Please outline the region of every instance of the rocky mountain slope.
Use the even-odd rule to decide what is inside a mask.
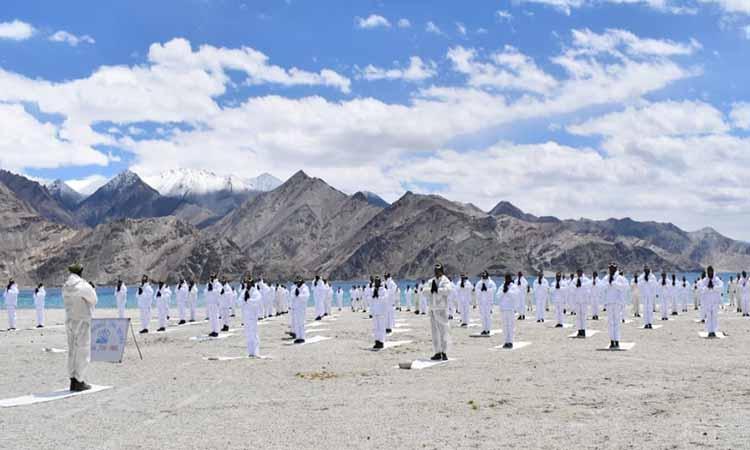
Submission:
[[[73,189],[62,180],[58,179],[45,186],[51,196],[61,204],[65,208],[69,211],[72,211],[85,197]]]
[[[64,205],[51,195],[47,188],[37,182],[5,170],[0,170],[0,182],[17,197],[29,206],[41,216],[49,221],[73,227],[79,226],[79,222]]]

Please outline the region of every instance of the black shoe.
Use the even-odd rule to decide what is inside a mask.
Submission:
[[[709,334],[708,332],[708,337],[711,338],[716,338],[717,336],[715,332],[710,332]]]
[[[541,323],[541,320],[537,319],[539,320],[536,320],[536,323]]]
[[[166,331],[165,327],[161,327],[157,329],[157,332],[162,332]]]
[[[599,320],[599,316],[598,315],[594,315],[592,318],[592,320],[597,320],[597,321]]]
[[[294,344],[300,344],[305,343],[305,340],[303,339],[295,339],[294,342]]]
[[[449,315],[448,319],[451,320],[453,320],[453,316],[451,315]]]
[[[210,337],[214,338],[219,336],[219,333],[217,332],[212,332],[208,334],[208,337]]]
[[[705,319],[703,319],[702,318],[701,323],[705,323]]]
[[[194,323],[195,321],[196,320],[192,319],[188,321],[191,323]]]
[[[374,344],[373,349],[383,349],[384,347],[384,343],[380,341],[375,341],[375,346]]]
[[[468,324],[467,323],[463,323],[459,326],[464,327],[468,327]]]
[[[517,320],[523,320],[523,316],[519,316],[518,315]]]
[[[178,325],[183,325],[187,322],[184,320],[180,320],[178,323]]]
[[[586,333],[585,330],[581,329],[582,330],[578,330],[577,337],[581,338],[585,338],[586,337]]]
[[[442,361],[447,361],[448,359],[447,355],[446,353],[442,353],[441,355]]]
[[[221,330],[223,332],[228,332],[230,329],[228,325],[224,325]]]
[[[670,314],[673,316],[677,316],[679,314],[675,311],[674,311]]]
[[[666,321],[669,319],[666,317],[662,317],[661,319],[662,321]]]
[[[147,334],[149,332],[148,329],[143,329],[138,333],[141,334]]]
[[[320,316],[318,316],[313,320],[318,321],[322,320],[322,317]]]
[[[619,341],[614,341],[615,347],[616,348],[620,349],[618,348],[620,348],[620,344]]]
[[[543,319],[539,320],[543,323],[545,322],[545,319]]]
[[[513,344],[511,343],[505,343],[503,346],[504,349],[511,349],[513,348]]]
[[[426,313],[421,313],[421,315],[426,315]]]
[[[44,328],[44,326],[42,325],[37,325],[36,328]]]
[[[91,385],[88,384],[82,381],[78,381],[78,380],[74,378],[70,378],[70,388],[69,390],[73,392],[80,392],[85,391],[91,389]]]
[[[386,330],[386,334],[390,334],[392,333],[392,329],[388,328]]]
[[[421,313],[419,311],[415,311],[414,313],[415,315],[419,315]]]
[[[441,353],[437,353],[431,357],[430,360],[434,361],[438,361],[442,360],[442,355]]]
[[[555,325],[555,328],[563,328],[563,324],[559,324],[559,323]]]
[[[614,349],[616,348],[615,343],[615,341],[610,341],[609,349]]]

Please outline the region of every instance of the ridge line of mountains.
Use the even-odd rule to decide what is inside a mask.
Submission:
[[[229,177],[218,180],[199,171],[175,170],[149,184],[133,172],[125,171],[85,198],[59,180],[46,186],[17,174],[0,170],[0,278],[13,277],[25,287],[40,282],[53,286],[63,284],[68,264],[81,261],[86,267],[85,277],[98,284],[111,284],[119,278],[132,284],[143,274],[170,282],[182,277],[205,281],[211,271],[236,279],[248,273],[276,281],[287,280],[296,275],[310,277],[319,273],[337,280],[365,279],[372,273],[392,272],[398,278],[414,279],[427,277],[438,259],[452,275],[460,271],[475,275],[486,269],[494,275],[523,269],[524,273],[603,269],[613,260],[630,273],[648,264],[656,271],[696,271],[710,263],[720,271],[739,271],[750,266],[750,244],[725,237],[709,227],[689,233],[669,223],[639,222],[628,218],[601,220],[562,220],[550,216],[536,217],[503,200],[488,212],[471,205],[451,201],[437,195],[424,195],[407,192],[391,205],[369,191],[348,195],[300,170],[284,183],[266,174],[252,181]]]

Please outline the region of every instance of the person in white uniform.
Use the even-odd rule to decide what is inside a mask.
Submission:
[[[643,305],[644,329],[653,329],[653,321],[656,297],[659,287],[656,279],[651,272],[650,267],[646,266],[644,268],[644,276],[639,282],[639,288]]]
[[[659,283],[658,291],[659,305],[661,316],[661,321],[667,321],[669,312],[669,304],[672,293],[672,288],[671,284],[667,278],[667,274],[664,272],[661,273],[662,277]]]
[[[295,286],[292,290],[292,301],[294,309],[295,320],[294,341],[295,344],[301,344],[305,342],[305,318],[308,300],[309,302],[310,293],[309,289],[302,278],[298,277],[296,280]]]
[[[743,317],[750,317],[750,280],[748,279],[747,272],[743,270],[742,275],[739,283],[740,307],[740,311]]]
[[[532,285],[536,316],[536,323],[543,323],[544,319],[546,306],[549,295],[549,282],[544,278],[543,273],[540,271],[537,276]]]
[[[631,291],[632,307],[633,317],[637,318],[641,317],[640,310],[640,305],[641,295],[639,283],[639,274],[636,272],[633,277],[631,285]]]
[[[502,316],[504,341],[503,348],[512,349],[514,336],[515,318],[514,313],[518,311],[519,306],[518,297],[523,298],[522,286],[519,282],[514,283],[513,279],[511,274],[506,274],[503,285],[498,288],[497,295],[499,306]],[[521,302],[520,307],[523,308],[524,306]]]
[[[230,331],[231,319],[231,308],[233,304],[234,297],[232,287],[225,278],[222,278],[219,293],[219,303],[222,322],[222,327],[221,331],[226,332]]]
[[[160,281],[157,289],[155,298],[157,307],[158,321],[158,327],[157,332],[165,332],[167,326],[169,302],[172,294],[171,289],[164,282]]]
[[[312,283],[312,293],[314,298],[315,314],[315,320],[318,321],[322,320],[322,319],[325,314],[325,304],[326,292],[327,290],[325,284],[319,275],[316,275]]]
[[[36,312],[36,319],[37,323],[36,328],[43,328],[45,321],[45,307],[46,291],[43,284],[41,282],[35,289],[33,296],[34,303]]]
[[[519,271],[515,280],[517,291],[516,295],[518,300],[518,304],[516,309],[518,312],[518,320],[525,320],[525,294],[527,291],[528,282],[523,275],[523,273]]]
[[[479,308],[482,324],[482,330],[481,335],[489,337],[491,333],[492,321],[492,312],[494,301],[494,296],[497,289],[495,282],[490,278],[488,272],[484,271],[481,275],[480,279],[474,287],[479,304]]]
[[[205,289],[205,297],[207,313],[209,321],[210,329],[209,337],[218,337],[221,326],[219,318],[220,294],[222,287],[221,283],[218,280],[216,275],[212,275]]]
[[[258,330],[258,317],[260,314],[259,309],[262,308],[262,297],[253,280],[249,280],[244,286],[244,291],[242,294],[242,311],[243,323],[246,340],[246,344],[247,352],[249,357],[256,357],[260,356],[260,340]]]
[[[449,332],[450,324],[448,316],[448,299],[453,289],[453,286],[450,280],[445,274],[442,264],[436,264],[434,271],[434,277],[429,280],[425,283],[429,304],[430,319],[433,349],[435,353],[430,359],[434,361],[441,360],[448,360],[447,351],[449,343]]]
[[[461,278],[458,284],[457,289],[458,304],[462,322],[460,327],[468,327],[470,321],[471,301],[473,286],[466,274],[461,274]]]
[[[178,316],[179,320],[178,325],[182,325],[186,323],[187,315],[187,307],[189,290],[187,282],[183,279],[180,279],[176,288],[175,295],[178,308]]]
[[[82,278],[83,268],[80,264],[73,264],[68,269],[70,274],[63,287],[62,294],[65,311],[65,321],[68,349],[68,374],[70,381],[70,391],[76,392],[88,390],[92,387],[83,380],[90,360],[91,340],[91,324],[94,308],[97,302],[97,295],[93,285]]]
[[[707,277],[700,282],[699,287],[701,294],[701,303],[705,311],[705,327],[709,338],[713,338],[717,337],[716,333],[718,330],[718,313],[722,300],[721,295],[724,284],[720,278],[714,274],[714,268],[710,266],[706,269]]]
[[[562,279],[562,274],[557,271],[551,290],[551,297],[555,310],[555,315],[556,321],[555,328],[564,328],[564,314],[567,302],[567,288],[565,280]]]
[[[335,298],[336,296],[336,303],[339,311],[343,310],[344,297],[344,293],[343,289],[341,287],[337,288]]]
[[[373,285],[373,289],[371,307],[371,311],[373,318],[373,334],[375,342],[373,348],[376,350],[383,349],[385,340],[387,334],[386,330],[387,324],[387,315],[386,311],[389,306],[389,296],[386,289],[381,286],[381,281],[379,277],[375,277]]]
[[[582,338],[586,338],[586,320],[589,307],[589,300],[591,292],[589,279],[583,275],[583,272],[580,268],[577,272],[576,277],[569,287],[571,294],[571,302],[576,314],[577,337]]]
[[[608,315],[608,328],[610,340],[610,349],[620,349],[620,344],[622,317],[622,313],[624,309],[626,292],[628,288],[628,282],[623,276],[619,274],[615,264],[611,264],[609,268],[609,274],[604,283],[603,296]]]
[[[115,290],[115,295],[116,303],[118,310],[118,318],[125,318],[125,310],[127,302],[127,287],[121,279],[118,279]]]
[[[385,273],[385,284],[387,301],[386,310],[386,333],[388,334],[392,333],[392,329],[395,328],[395,306],[398,299],[398,286],[392,278],[390,273]]]
[[[149,327],[151,319],[151,309],[154,297],[154,292],[149,282],[148,276],[143,275],[140,285],[136,294],[137,303],[139,308],[141,328],[140,334],[144,334],[149,332]]]
[[[591,312],[591,316],[592,320],[599,321],[599,314],[601,307],[602,293],[603,295],[602,288],[603,284],[601,280],[598,275],[598,271],[594,271],[592,274],[590,289],[590,300],[589,300]]]
[[[189,322],[196,322],[196,311],[198,299],[198,287],[191,278],[188,282],[188,289],[187,304],[189,312]]]
[[[5,306],[7,311],[8,323],[8,331],[12,331],[16,330],[16,310],[19,291],[17,284],[13,279],[10,279],[4,293]]]

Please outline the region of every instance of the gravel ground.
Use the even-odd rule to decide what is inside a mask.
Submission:
[[[605,319],[588,326],[603,332],[584,340],[566,338],[574,329],[557,329],[529,320],[518,324],[516,340],[532,344],[514,351],[489,350],[502,342],[502,334],[488,338],[470,338],[479,328],[451,328],[450,363],[422,370],[397,370],[398,363],[432,355],[427,316],[397,313],[407,331],[389,338],[413,342],[379,352],[371,352],[371,322],[362,314],[344,310],[326,323],[321,334],[334,339],[304,346],[288,346],[284,338],[288,315],[261,325],[261,351],[272,358],[206,362],[203,357],[245,355],[243,332],[227,339],[204,342],[191,341],[189,337],[207,333],[207,323],[181,327],[173,332],[138,337],[144,358],[141,362],[131,338],[122,364],[93,363],[88,370],[87,382],[115,386],[107,391],[37,405],[0,409],[1,448],[69,449],[86,448],[428,448],[750,448],[750,364],[750,322],[732,313],[721,313],[720,326],[729,338],[710,341],[697,336],[702,326],[691,311],[655,330],[640,330],[636,322],[623,325],[623,342],[637,343],[631,352],[597,352],[608,344]],[[43,347],[65,348],[64,327],[0,333],[0,399],[66,388],[65,354],[44,353]],[[19,311],[20,329],[33,325],[34,311]],[[63,322],[63,310],[48,311],[48,325]],[[97,310],[96,317],[114,316],[114,310]],[[138,330],[137,310],[128,310],[135,323]],[[495,314],[495,328],[499,328],[499,314]]]

